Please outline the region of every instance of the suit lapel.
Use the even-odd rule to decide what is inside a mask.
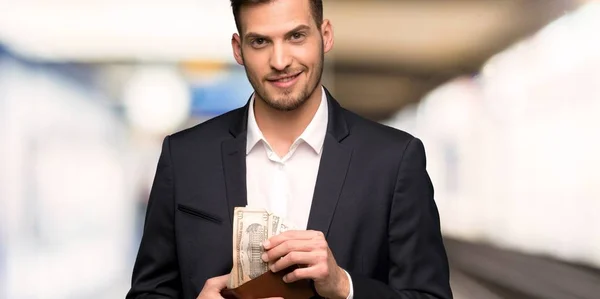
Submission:
[[[221,149],[222,160],[226,186],[226,194],[229,213],[229,218],[232,226],[233,224],[233,215],[235,207],[243,207],[247,205],[246,165],[246,141],[247,117],[250,100],[248,100],[247,104],[233,113],[232,118],[236,120],[232,124],[230,131],[232,138],[223,141]]]
[[[245,148],[246,143],[244,138],[240,137],[227,140],[222,143],[222,155],[225,179],[226,187],[226,193],[231,224],[233,225],[233,213],[235,207],[243,207],[247,205],[246,171]]]
[[[326,135],[325,141],[317,178],[307,229],[322,231],[326,237],[343,187],[351,157],[351,151],[343,147],[331,135]]]
[[[329,115],[327,133],[325,137],[324,145],[316,183],[308,222],[307,229],[322,231],[326,237],[345,181],[346,175],[350,162],[352,154],[352,150],[342,145],[341,141],[349,135],[349,131],[340,106],[326,89],[328,100]]]

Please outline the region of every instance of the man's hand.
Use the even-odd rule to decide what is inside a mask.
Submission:
[[[349,282],[344,270],[339,267],[336,262],[325,238],[322,232],[318,231],[286,231],[267,240],[263,245],[266,251],[263,255],[263,260],[269,263],[269,267],[274,273],[285,269],[293,265],[301,265],[301,267],[284,276],[284,281],[288,283],[304,279],[313,279],[316,291],[320,296],[328,298],[346,298],[349,294]]]
[[[223,289],[226,288],[227,284],[230,274],[225,275],[216,277],[209,279],[206,281],[202,290],[196,299],[224,299],[220,294]]]

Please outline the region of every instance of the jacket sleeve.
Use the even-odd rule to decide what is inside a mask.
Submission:
[[[163,141],[161,154],[159,160],[148,203],[141,242],[133,271],[131,288],[126,296],[127,299],[140,298],[177,298],[181,297],[182,290],[176,249],[174,229],[174,183],[173,168],[170,151],[169,136]]]
[[[352,275],[354,290],[354,299],[373,298],[428,298],[451,299],[452,294],[449,282],[449,267],[441,233],[439,215],[434,199],[433,187],[426,169],[426,160],[425,151],[422,143],[418,138],[413,138],[406,147],[399,167],[396,185],[394,192],[390,215],[388,236],[390,260],[388,279],[387,283],[357,275]]]

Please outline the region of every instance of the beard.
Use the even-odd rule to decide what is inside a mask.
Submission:
[[[273,109],[284,112],[296,110],[306,103],[320,83],[324,66],[324,53],[323,44],[321,41],[320,46],[320,59],[309,75],[309,68],[305,66],[298,68],[288,68],[283,71],[275,72],[270,73],[267,77],[274,76],[279,76],[303,72],[299,75],[308,74],[308,81],[302,86],[295,84],[292,88],[277,92],[272,91],[268,91],[265,81],[258,77],[251,74],[247,67],[244,68],[248,79],[255,92],[256,96]]]

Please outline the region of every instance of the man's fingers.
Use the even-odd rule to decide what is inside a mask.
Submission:
[[[263,243],[264,248],[267,250],[279,245],[283,242],[294,239],[295,240],[309,240],[317,238],[324,238],[323,232],[317,231],[307,231],[291,230],[282,233],[278,235],[272,237],[268,240]]]
[[[283,242],[278,245],[273,247],[265,252],[262,257],[263,261],[268,262],[273,262],[293,251],[299,251],[308,252],[313,250],[317,248],[318,244],[312,240],[288,240]]]
[[[317,280],[321,279],[327,275],[327,270],[325,265],[319,264],[321,265],[316,265],[308,267],[300,268],[296,269],[284,276],[283,280],[287,283],[291,283],[299,280],[306,279],[310,279]]]
[[[292,251],[271,265],[270,266],[271,271],[276,272],[280,271],[289,267],[293,265],[313,265],[318,263],[319,259],[317,253],[310,252]]]

